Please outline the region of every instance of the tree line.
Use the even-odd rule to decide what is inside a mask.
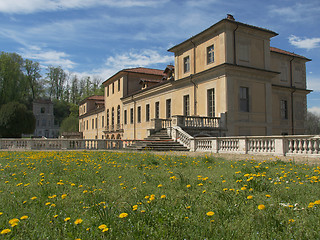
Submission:
[[[82,77],[63,70],[61,66],[54,66],[42,67],[39,62],[28,59],[23,59],[18,53],[13,53],[1,52],[0,57],[0,137],[16,137],[20,133],[15,133],[14,128],[19,128],[16,126],[8,126],[16,121],[18,114],[22,121],[23,111],[29,119],[33,117],[29,114],[32,112],[32,101],[39,99],[50,99],[54,104],[54,114],[57,121],[61,127],[61,131],[77,131],[78,127],[78,104],[80,100],[91,95],[103,95],[103,89],[101,85],[102,79],[88,76]],[[26,129],[20,130],[21,133],[32,134],[35,128],[34,117],[27,124],[23,124]],[[69,123],[64,125],[64,121]]]

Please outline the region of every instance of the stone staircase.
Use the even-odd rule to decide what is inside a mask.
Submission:
[[[161,151],[189,151],[189,149],[178,142],[175,141],[169,137],[166,130],[161,130],[159,131],[154,133],[147,138],[144,139],[144,141],[137,142],[130,146],[126,147],[126,149],[135,150],[140,150]]]

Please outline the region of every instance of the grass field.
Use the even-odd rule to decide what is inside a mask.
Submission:
[[[186,156],[155,155],[148,153],[83,152],[0,152],[0,239],[320,239],[320,191],[319,184],[320,166],[299,165],[292,162],[270,161],[257,162],[253,158],[234,161],[225,160],[211,155],[194,158]]]

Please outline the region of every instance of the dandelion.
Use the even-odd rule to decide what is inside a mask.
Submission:
[[[289,223],[292,223],[296,221],[293,219],[289,219]]]
[[[14,218],[10,220],[9,221],[10,226],[11,225],[19,222],[19,219],[15,218]]]
[[[65,199],[67,196],[67,194],[64,194],[60,197],[63,199]]]
[[[25,215],[23,216],[19,219],[24,220],[28,219],[28,216]]]
[[[70,220],[70,217],[68,217],[63,220],[66,222]]]
[[[31,200],[33,200],[37,199],[37,197],[32,197]]]
[[[248,201],[249,200],[253,199],[253,197],[254,196],[250,195],[248,196],[247,197]]]
[[[166,195],[161,195],[161,199],[167,198],[166,197]]]
[[[313,203],[316,205],[320,205],[320,200],[318,200]]]
[[[264,195],[268,198],[270,198],[272,196],[268,194]]]
[[[185,187],[190,188],[192,186],[189,184]]]
[[[4,234],[10,233],[12,231],[9,229],[5,229],[1,231],[2,236]]]
[[[258,206],[259,211],[260,210],[264,210],[266,208],[265,205],[261,204],[259,205]]]
[[[245,187],[241,187],[241,190],[246,190],[248,188]]]
[[[103,224],[98,227],[100,230],[106,229],[104,228],[107,228],[107,225]]]
[[[4,212],[0,212],[0,215],[4,214],[2,213]]]
[[[119,216],[119,218],[125,218],[129,215],[126,213],[121,213]]]
[[[76,225],[80,224],[84,221],[81,219],[76,219],[74,223]]]
[[[159,184],[158,187],[159,188],[163,186],[162,184]]]
[[[210,211],[205,214],[208,216],[213,216],[215,213],[211,211]]]
[[[186,209],[191,209],[191,206],[187,206]]]

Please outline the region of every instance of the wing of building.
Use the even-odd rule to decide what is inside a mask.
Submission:
[[[282,135],[289,134],[304,134],[304,128],[306,112],[306,97],[310,90],[306,89],[306,62],[311,61],[308,58],[270,46],[270,39],[278,35],[273,31],[235,21],[232,15],[228,16],[202,32],[169,49],[175,56],[175,64],[167,66],[165,70],[143,68],[123,69],[102,83],[105,88],[105,97],[99,97],[93,96],[84,100],[80,103],[79,110],[80,115],[79,128],[85,138],[132,139],[144,139],[154,130],[159,129],[159,124],[166,124],[170,121],[172,125],[179,126],[191,135],[218,136]]]

